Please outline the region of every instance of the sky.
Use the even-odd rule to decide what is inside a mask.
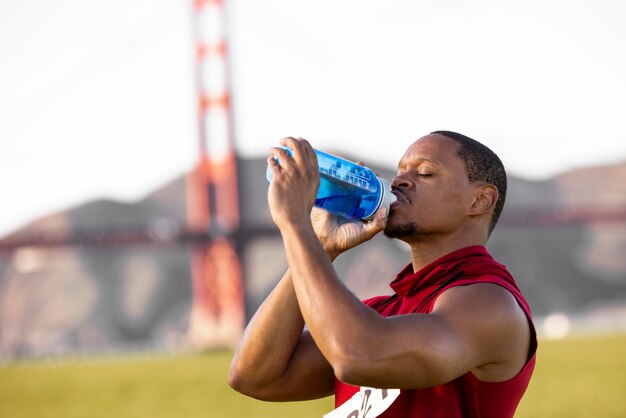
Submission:
[[[227,0],[237,151],[244,157],[262,156],[284,136],[304,136],[318,149],[352,155],[363,161],[395,167],[408,144],[434,130],[456,130],[487,144],[501,157],[510,174],[532,180],[542,180],[571,169],[626,160],[626,40],[626,2],[619,0],[530,0],[511,2],[492,0],[315,0]],[[195,101],[193,17],[191,0],[55,0],[0,0],[0,237],[41,216],[101,197],[132,203],[191,168],[197,158],[198,140]]]

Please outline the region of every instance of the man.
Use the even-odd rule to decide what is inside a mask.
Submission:
[[[492,259],[484,247],[503,207],[506,190],[506,175],[499,158],[484,145],[454,132],[438,131],[413,142],[401,159],[391,187],[397,198],[386,215],[383,210],[369,223],[341,221],[318,209],[310,216],[319,182],[315,153],[306,140],[286,138],[280,142],[293,150],[293,159],[281,148],[271,148],[268,163],[274,176],[267,195],[271,213],[284,241],[289,269],[256,313],[247,328],[234,356],[229,375],[229,384],[238,391],[256,398],[273,401],[304,400],[335,394],[337,409],[328,417],[512,417],[529,381],[535,364],[536,340],[528,306],[506,269]],[[391,284],[395,295],[360,302],[339,280],[331,264],[338,255],[372,238],[383,229],[388,237],[399,239],[411,245],[411,262]]]

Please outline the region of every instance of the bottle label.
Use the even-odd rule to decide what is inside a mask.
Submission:
[[[362,188],[368,188],[370,184],[371,178],[369,170],[362,170],[354,169],[351,171],[349,171],[344,168],[335,166],[332,166],[329,168],[320,167],[320,174],[327,174],[342,181],[353,184]]]

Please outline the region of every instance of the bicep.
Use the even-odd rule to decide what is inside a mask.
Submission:
[[[442,315],[434,314],[406,314],[382,319],[384,325],[377,334],[372,334],[366,346],[357,350],[358,354],[344,362],[344,366],[339,369],[338,378],[346,383],[358,386],[368,386],[382,388],[393,388],[406,389],[432,387],[452,380],[461,375],[471,362],[468,358],[467,345],[463,333],[458,333]]]
[[[428,314],[410,314],[381,319],[378,334],[373,334],[366,350],[367,355],[353,362],[355,366],[347,376],[340,376],[346,383],[387,388],[415,388],[436,386],[450,381],[472,370],[488,364],[506,363],[519,349],[514,342],[518,335],[526,335],[519,330],[524,326],[525,316],[519,322],[520,312],[515,299],[505,290],[494,284],[467,286],[449,289],[439,297],[432,312]]]

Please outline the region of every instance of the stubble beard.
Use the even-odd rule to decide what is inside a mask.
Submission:
[[[415,222],[406,222],[402,224],[396,225],[388,222],[383,232],[386,237],[390,238],[401,239],[406,237],[413,236],[417,234],[417,226]]]

